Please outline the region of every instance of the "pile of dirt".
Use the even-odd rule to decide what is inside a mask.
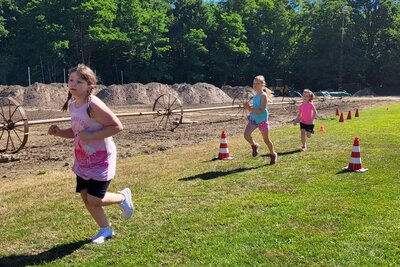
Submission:
[[[372,91],[372,90],[368,88],[363,88],[365,89],[362,89],[356,92],[356,94],[355,92],[353,96],[360,96],[358,97],[365,96],[377,96],[377,94]]]
[[[246,86],[237,86],[233,87],[228,85],[225,85],[220,89],[233,99],[239,96],[243,96],[249,93],[252,93],[252,87]]]
[[[227,103],[232,101],[231,97],[230,97],[219,88],[213,85],[206,83],[197,83],[193,85],[187,84],[176,84],[171,87],[178,92],[180,98],[184,104],[210,104],[223,103]]]
[[[93,94],[95,94],[107,104],[111,106],[142,104],[152,104],[161,94],[169,94],[181,100],[183,104],[209,104],[228,103],[232,102],[232,98],[238,94],[238,93],[251,90],[251,87],[235,87],[225,86],[223,90],[213,85],[207,83],[185,84],[187,83],[170,85],[152,82],[147,84],[133,83],[122,85],[110,85],[112,86],[97,85],[94,90]],[[16,86],[0,86],[0,97],[4,97],[11,96],[24,106],[29,107],[54,108],[61,108],[67,97],[68,89],[66,84],[57,83],[47,84],[36,83],[28,87]]]

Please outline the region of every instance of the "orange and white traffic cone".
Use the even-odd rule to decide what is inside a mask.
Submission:
[[[321,133],[325,132],[325,128],[324,125],[320,125],[320,130],[319,130]]]
[[[355,117],[359,117],[359,110],[357,109],[356,108]]]
[[[351,110],[348,111],[347,120],[351,120],[352,118]]]
[[[365,172],[369,169],[366,168],[362,168],[361,159],[360,149],[359,142],[359,138],[357,137],[355,137],[354,141],[351,155],[348,166],[343,168],[342,170],[346,171]]]
[[[219,152],[217,160],[218,159],[234,159],[230,155],[228,146],[226,133],[223,131],[222,130],[221,137]]]
[[[336,111],[335,115],[337,116],[341,115],[339,113],[339,109],[337,108],[336,107]]]
[[[344,122],[344,120],[343,113],[340,114],[339,122]]]

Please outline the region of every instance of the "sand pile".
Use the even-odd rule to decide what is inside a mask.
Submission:
[[[122,85],[110,85],[112,86],[97,85],[92,93],[97,96],[110,106],[142,104],[153,104],[157,97],[163,94],[169,94],[180,99],[183,104],[210,104],[231,103],[233,98],[241,93],[251,91],[251,87],[237,87],[225,86],[221,89],[213,85],[207,83],[185,84],[187,83],[170,85],[152,82],[147,84],[133,83]],[[46,84],[36,83],[28,87],[16,86],[0,86],[0,97],[11,96],[24,106],[28,107],[47,108],[60,108],[66,100],[68,91],[67,85],[58,83]]]
[[[360,96],[358,97],[365,96],[376,96],[377,94],[372,91],[372,90],[368,88],[363,88],[365,89],[362,89],[358,91],[354,94],[352,95],[355,96]]]

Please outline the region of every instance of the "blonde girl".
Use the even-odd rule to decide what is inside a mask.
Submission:
[[[249,102],[244,103],[244,108],[250,112],[249,120],[244,133],[244,138],[248,141],[252,148],[252,153],[253,157],[257,157],[258,153],[259,144],[255,143],[255,142],[252,136],[253,131],[258,128],[262,135],[263,139],[269,150],[270,154],[270,165],[276,164],[278,157],[277,153],[275,152],[273,144],[269,136],[269,124],[268,117],[269,113],[267,107],[267,103],[268,101],[272,102],[272,91],[266,87],[266,82],[264,76],[260,75],[254,78],[253,83],[253,89],[256,93],[253,99],[253,103],[251,106]]]
[[[94,243],[103,243],[106,239],[110,238],[114,235],[114,231],[103,210],[103,206],[115,204],[119,204],[125,218],[128,219],[133,215],[134,209],[131,196],[131,192],[129,188],[124,189],[118,193],[111,193],[106,191],[115,174],[116,168],[116,148],[112,136],[123,130],[123,127],[120,121],[112,111],[97,97],[91,94],[97,82],[94,72],[88,67],[83,64],[80,64],[69,70],[68,85],[68,98],[61,110],[69,110],[71,117],[71,128],[61,129],[56,125],[50,126],[48,133],[55,136],[74,139],[74,163],[72,170],[76,175],[76,190],[80,195],[87,209],[92,217],[100,228],[97,234],[92,237],[91,241]]]

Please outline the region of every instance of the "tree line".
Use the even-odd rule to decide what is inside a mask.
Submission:
[[[314,90],[352,86],[372,88],[383,91],[400,87],[400,2],[396,0],[229,0],[222,1],[184,0],[14,0],[0,0],[0,84],[14,84],[27,85],[29,68],[32,82],[64,82],[64,70],[79,63],[84,63],[94,68],[103,85],[136,82],[188,83],[207,82],[218,86],[251,84],[254,75],[262,74],[266,77],[269,85],[274,85],[275,79],[283,79],[284,83],[299,88],[310,88]]]

